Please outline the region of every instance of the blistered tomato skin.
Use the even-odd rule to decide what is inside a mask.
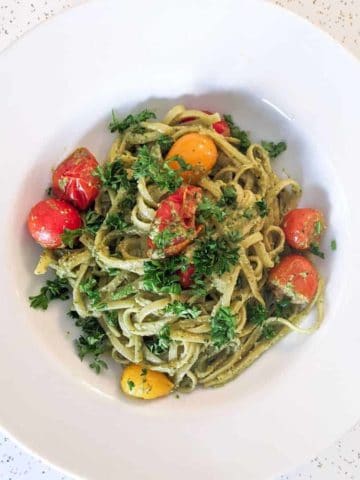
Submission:
[[[292,254],[282,258],[278,264],[270,271],[269,278],[269,282],[274,288],[276,293],[282,296],[289,296],[293,304],[305,304],[311,302],[315,296],[318,288],[319,276],[317,271],[313,264],[304,256],[296,254]]]
[[[53,191],[56,196],[71,203],[81,210],[87,209],[91,203],[95,200],[99,193],[101,186],[101,182],[93,173],[99,164],[94,156],[88,149],[82,147],[77,149],[57,167],[53,174]]]
[[[300,208],[292,210],[285,215],[282,226],[284,231],[287,243],[293,248],[299,250],[306,250],[310,248],[312,244],[318,244],[322,234],[325,229],[325,221],[322,212],[318,210],[309,208]]]
[[[169,395],[175,386],[168,377],[163,373],[151,370],[137,364],[132,364],[125,367],[124,368],[120,382],[123,392],[130,396],[148,400],[154,399]]]
[[[65,229],[76,229],[82,227],[82,220],[78,211],[70,204],[62,200],[51,198],[46,200],[41,201],[31,208],[28,218],[28,230],[35,241],[45,248],[53,249],[58,248],[63,246],[61,235],[63,234]]]
[[[216,146],[213,140],[209,137],[205,135],[197,133],[189,133],[179,138],[173,145],[167,155],[167,160],[170,160],[169,165],[172,169],[177,170],[181,168],[176,160],[172,161],[170,159],[176,155],[180,156],[191,169],[180,173],[185,182],[190,183],[196,183],[204,176],[209,173],[216,163],[218,154]]]
[[[190,185],[184,185],[163,200],[162,200],[157,211],[150,232],[148,240],[149,251],[150,257],[156,248],[152,239],[159,233],[167,229],[177,232],[176,233],[170,244],[163,250],[166,256],[177,255],[187,247],[198,235],[204,226],[196,224],[196,213],[197,207],[202,198],[202,188]]]

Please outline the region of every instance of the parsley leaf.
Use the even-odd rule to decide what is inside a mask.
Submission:
[[[331,249],[332,251],[336,251],[337,247],[337,243],[335,239],[332,240],[330,246],[331,244]]]
[[[253,302],[249,303],[249,301],[246,305],[247,318],[249,322],[253,323],[258,326],[262,326],[265,321],[268,317],[268,313],[266,308],[258,302]]]
[[[272,325],[264,325],[262,331],[262,337],[266,339],[267,340],[269,340],[275,337],[276,333],[276,331]]]
[[[101,301],[101,296],[99,291],[97,287],[98,287],[97,281],[94,277],[90,277],[86,280],[81,282],[79,286],[80,292],[84,293],[88,298],[91,306],[96,310],[101,310],[105,308],[106,304]]]
[[[85,225],[85,231],[95,235],[101,226],[104,220],[104,217],[93,210],[88,210],[85,215],[84,219]]]
[[[204,196],[199,204],[198,204],[196,213],[199,223],[206,223],[209,219],[213,218],[220,222],[225,219],[226,213],[222,207],[215,203],[210,199],[208,197]]]
[[[221,207],[223,207],[227,206],[232,207],[236,206],[237,195],[236,190],[232,185],[228,186],[222,187],[222,196],[218,202],[217,204]]]
[[[40,289],[40,293],[38,295],[29,297],[30,305],[32,308],[46,310],[50,301],[56,299],[65,300],[69,298],[69,285],[67,280],[65,279],[56,278],[55,280],[48,280],[45,285]]]
[[[105,224],[109,226],[115,230],[119,230],[120,231],[124,230],[130,226],[123,218],[120,214],[111,214],[107,216]]]
[[[121,120],[115,114],[114,109],[112,112],[112,120],[109,125],[109,128],[112,134],[117,131],[121,133],[131,127],[136,127],[141,122],[146,121],[150,119],[155,119],[156,117],[155,113],[145,109],[137,114],[131,114]]]
[[[98,177],[101,181],[103,186],[111,189],[116,191],[122,188],[129,190],[132,184],[131,180],[128,178],[127,173],[125,169],[123,164],[120,159],[116,159],[112,162],[107,162],[103,165],[97,167],[93,173],[94,176]]]
[[[263,199],[256,202],[256,205],[258,209],[260,217],[262,217],[262,218],[268,215],[269,211],[267,203],[265,199]]]
[[[163,134],[162,134],[157,141],[158,145],[159,144],[162,154],[165,155],[167,154],[174,142],[174,141],[171,136],[170,136]]]
[[[168,314],[175,315],[180,318],[186,318],[195,319],[200,315],[201,311],[199,307],[195,305],[191,305],[187,303],[179,301],[175,301],[175,302],[168,304],[164,310],[164,312]]]
[[[167,228],[166,228],[160,232],[157,233],[152,239],[156,247],[157,248],[162,250],[169,246],[176,235],[176,233],[171,231]]]
[[[197,242],[197,245],[193,256],[193,260],[195,268],[195,276],[201,276],[203,275],[208,276],[214,273],[221,275],[226,272],[230,271],[231,267],[237,263],[239,258],[238,249],[229,243],[228,238],[224,236],[216,239],[214,238],[208,237]]]
[[[250,220],[253,218],[253,213],[251,208],[248,208],[243,211],[242,216],[247,219]]]
[[[283,297],[283,298],[277,301],[275,305],[275,309],[274,314],[277,317],[284,318],[288,318],[291,314],[292,306],[290,298],[286,297]]]
[[[287,144],[283,141],[276,143],[272,142],[262,141],[261,144],[264,149],[268,152],[270,158],[273,159],[280,155],[282,153],[287,150]]]
[[[230,132],[232,137],[237,138],[240,142],[240,143],[237,147],[242,153],[246,153],[247,149],[250,147],[251,143],[249,136],[247,132],[242,130],[237,126],[235,124],[231,115],[224,115],[224,119],[228,124],[230,128]]]
[[[234,338],[235,334],[235,317],[232,313],[230,307],[220,307],[217,311],[215,315],[211,319],[211,342],[216,348],[220,348],[230,342]]]
[[[106,363],[98,357],[110,348],[110,343],[104,331],[96,318],[92,317],[87,317],[85,318],[76,318],[75,325],[81,329],[81,334],[75,342],[75,344],[79,356],[82,361],[88,355],[92,357],[93,359],[89,366],[99,373],[102,368],[107,368]]]
[[[325,256],[324,252],[321,251],[318,244],[314,243],[313,242],[310,246],[309,250],[312,254],[317,256],[323,259],[325,258]]]
[[[145,290],[157,293],[181,293],[181,287],[179,281],[179,276],[177,272],[184,269],[188,262],[186,258],[182,256],[175,256],[173,257],[169,257],[165,259],[154,260],[148,261],[144,263],[144,270],[143,285]]]
[[[169,349],[171,341],[170,333],[170,329],[169,325],[164,325],[160,330],[158,335],[145,340],[145,343],[149,350],[156,355],[159,355],[165,352]]]
[[[70,248],[74,248],[74,245],[78,238],[83,234],[84,230],[83,228],[73,229],[68,229],[66,228],[61,236],[62,241],[64,245]]]
[[[148,146],[144,145],[138,148],[137,159],[133,164],[134,178],[138,179],[144,177],[151,179],[161,190],[175,191],[182,183],[182,179],[179,174],[179,172],[172,169],[167,162],[160,162],[156,156],[152,154]]]
[[[127,383],[130,393],[135,387],[135,383],[130,379],[129,380],[128,378]]]
[[[131,285],[127,285],[120,288],[116,291],[112,293],[112,299],[115,300],[119,300],[128,296],[136,292],[133,286]]]

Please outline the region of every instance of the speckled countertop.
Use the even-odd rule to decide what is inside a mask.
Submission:
[[[325,30],[360,58],[360,0],[272,0],[277,4],[287,8],[301,15]],[[275,480],[342,480],[360,480],[360,421],[353,429],[322,453],[305,464],[293,471],[282,475]],[[87,0],[0,0],[0,51],[25,32],[42,21],[68,8],[85,2]],[[0,432],[0,480],[71,480],[71,479],[26,453],[23,449]]]

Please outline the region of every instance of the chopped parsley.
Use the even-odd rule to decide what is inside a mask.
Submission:
[[[84,217],[85,227],[85,231],[94,235],[95,235],[101,226],[104,220],[104,217],[93,210],[88,210],[85,215]]]
[[[144,270],[143,285],[145,290],[157,293],[181,293],[181,287],[179,281],[179,276],[177,272],[186,268],[188,261],[184,256],[175,256],[173,257],[169,257],[165,259],[154,260],[148,261],[144,263]]]
[[[238,146],[237,147],[242,153],[246,153],[247,149],[250,147],[251,143],[248,132],[242,130],[236,125],[235,124],[231,115],[225,114],[224,117],[225,120],[228,124],[230,128],[230,132],[232,137],[237,138],[240,142]]]
[[[210,199],[208,197],[204,196],[199,204],[198,204],[196,213],[198,221],[201,223],[205,223],[212,218],[213,218],[220,222],[225,219],[226,213],[223,208],[214,202]]]
[[[45,192],[47,196],[51,196],[52,194],[52,188],[50,185],[46,190]]]
[[[131,392],[135,387],[135,383],[130,379],[128,379],[127,382],[128,388],[129,386],[129,391]]]
[[[264,339],[269,340],[275,337],[276,333],[276,332],[275,328],[271,325],[264,325],[262,329],[262,336]]]
[[[157,233],[152,239],[157,249],[158,249],[162,250],[171,245],[172,241],[176,237],[176,233],[167,228],[166,228],[160,232]]]
[[[179,174],[180,173],[170,167],[167,162],[162,162],[152,153],[147,145],[143,145],[137,149],[137,160],[133,163],[134,178],[137,179],[145,177],[151,179],[161,190],[175,191],[182,183],[182,179]],[[175,161],[179,161],[177,157]]]
[[[170,329],[169,325],[164,325],[159,332],[158,336],[150,337],[144,341],[149,350],[156,355],[160,355],[168,350],[170,346],[171,340],[170,333]]]
[[[269,211],[267,203],[265,199],[263,199],[256,202],[256,206],[258,210],[260,217],[264,218],[264,217],[268,215]]]
[[[277,143],[265,141],[262,141],[261,144],[264,149],[268,152],[270,159],[274,159],[282,153],[287,150],[287,144],[283,141]]]
[[[220,348],[230,342],[234,338],[235,334],[235,317],[232,313],[230,307],[220,307],[217,311],[215,315],[211,317],[211,342],[216,348]]]
[[[322,231],[323,227],[322,223],[319,219],[316,223],[315,221],[314,230],[316,235],[320,235]]]
[[[218,202],[219,207],[223,207],[227,206],[232,207],[236,206],[237,194],[236,190],[233,186],[229,185],[231,186],[226,186],[222,187],[222,196]]]
[[[226,238],[229,242],[234,243],[238,243],[242,238],[242,236],[240,232],[238,231],[232,231],[228,233],[227,232]]]
[[[101,310],[105,308],[106,304],[101,301],[101,297],[100,293],[98,289],[98,282],[94,277],[90,277],[86,280],[81,282],[79,286],[80,292],[84,293],[88,298],[91,306],[96,310]]]
[[[203,275],[208,276],[212,274],[222,275],[226,272],[230,271],[232,266],[236,264],[239,258],[238,249],[231,244],[226,236],[217,238],[207,237],[197,242],[194,252],[193,260],[195,268],[196,276]]]
[[[331,250],[334,251],[338,250],[337,249],[337,243],[335,239],[334,238],[331,242],[330,247],[331,245]]]
[[[318,244],[314,243],[313,242],[310,246],[309,250],[312,254],[317,256],[323,259],[325,258],[325,256],[324,252],[321,251]]]
[[[77,241],[82,234],[90,233],[94,236],[99,229],[104,219],[104,217],[97,213],[93,210],[88,210],[84,216],[84,227],[76,229],[65,229],[61,236],[64,246],[73,249]]]
[[[130,226],[124,219],[120,214],[111,214],[107,216],[105,223],[112,228],[112,229],[121,231],[124,230]]]
[[[83,234],[84,230],[83,228],[80,228],[76,229],[64,229],[64,231],[62,235],[61,236],[62,241],[65,246],[70,248],[74,248],[75,244],[79,237]]]
[[[117,191],[121,188],[128,190],[132,187],[132,181],[128,177],[127,173],[122,162],[118,157],[112,162],[107,162],[103,165],[97,167],[93,174],[93,175],[98,177],[101,181],[103,186],[112,190]]]
[[[131,114],[125,117],[124,119],[120,120],[115,113],[113,109],[112,114],[112,120],[109,125],[109,130],[110,128],[111,133],[117,132],[121,133],[131,127],[137,127],[140,123],[151,119],[155,119],[156,117],[155,113],[145,109],[137,114]]]
[[[253,218],[253,213],[251,208],[248,208],[244,210],[242,214],[243,217],[249,220]]]
[[[55,280],[48,280],[45,285],[40,289],[40,293],[37,295],[29,297],[30,305],[32,308],[46,310],[50,301],[57,299],[65,300],[69,298],[69,282],[65,279],[56,278]]]
[[[127,285],[120,288],[116,291],[112,293],[112,299],[115,300],[119,300],[128,296],[136,292],[133,286],[131,285]]]
[[[247,302],[246,307],[247,317],[248,321],[258,326],[262,326],[265,321],[268,317],[268,313],[266,309],[263,305],[258,302]]]
[[[179,318],[195,319],[200,315],[201,311],[199,307],[195,305],[191,305],[187,303],[179,301],[175,301],[175,302],[168,304],[164,310],[166,314],[176,315]]]
[[[283,297],[283,298],[279,300],[275,303],[275,307],[274,314],[276,317],[285,318],[285,319],[289,318],[292,312],[292,305],[291,301],[289,297]]]
[[[171,136],[170,136],[163,134],[162,134],[157,141],[158,145],[159,144],[162,154],[165,155],[167,154],[174,142],[174,141]]]
[[[81,318],[77,317],[74,324],[81,329],[81,334],[75,342],[78,354],[81,360],[88,356],[92,357],[91,363],[89,364],[90,368],[94,369],[96,373],[100,373],[102,368],[107,368],[107,364],[98,357],[110,349],[110,343],[104,331],[96,318],[92,317]]]

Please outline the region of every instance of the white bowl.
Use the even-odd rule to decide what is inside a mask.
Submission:
[[[41,25],[2,54],[0,61],[0,153],[2,173],[0,200],[2,216],[0,292],[2,329],[0,338],[1,426],[34,452],[63,469],[89,479],[219,479],[264,479],[314,454],[350,427],[360,416],[360,385],[358,379],[360,328],[357,303],[358,289],[360,216],[357,212],[360,174],[358,152],[360,97],[360,65],[330,38],[299,18],[270,4],[252,0],[173,2],[162,0],[122,2],[112,0],[91,2]],[[274,165],[296,177],[304,187],[303,204],[324,208],[329,226],[324,242],[327,259],[318,263],[327,282],[326,319],[320,331],[309,338],[293,334],[266,354],[237,380],[218,390],[199,390],[190,395],[147,403],[128,401],[118,390],[119,367],[115,365],[99,377],[76,357],[71,339],[74,333],[63,304],[52,305],[46,313],[30,310],[27,297],[38,289],[41,281],[31,274],[39,251],[26,233],[25,222],[30,206],[42,196],[50,181],[50,169],[76,146],[86,145],[101,159],[112,141],[106,127],[112,107],[123,113],[147,106],[160,114],[177,102],[232,114],[242,127],[252,131],[255,139],[287,140],[289,149]],[[338,251],[330,251],[330,240],[337,239]]]

